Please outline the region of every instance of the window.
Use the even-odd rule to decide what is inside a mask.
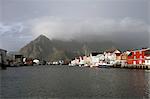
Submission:
[[[131,53],[127,56],[132,56],[132,52],[129,52]]]
[[[145,55],[148,56],[150,55],[150,50],[146,50],[148,51],[145,51]]]

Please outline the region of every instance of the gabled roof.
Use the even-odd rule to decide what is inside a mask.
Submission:
[[[119,54],[122,52],[118,50],[115,50],[114,53]]]
[[[115,53],[119,53],[122,52],[119,50],[115,48],[112,48],[105,51],[106,53],[114,53],[115,52]],[[116,52],[115,51],[116,51]]]
[[[136,49],[128,50],[126,50],[131,52],[132,51],[138,51],[142,50],[145,51],[150,50],[150,48],[139,48],[141,49]]]

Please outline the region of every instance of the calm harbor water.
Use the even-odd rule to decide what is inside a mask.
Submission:
[[[84,99],[91,98],[96,99],[105,98],[129,98],[133,99],[150,98],[150,71],[146,70],[125,69],[111,68],[82,68],[78,67],[60,66],[29,66],[29,67],[7,68],[7,70],[0,70],[0,98],[7,98],[30,99],[45,98],[43,99],[52,98],[86,98]]]

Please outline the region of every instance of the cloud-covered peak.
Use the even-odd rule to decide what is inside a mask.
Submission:
[[[138,19],[135,19],[127,17],[121,19],[105,18],[87,18],[89,19],[79,18],[75,19],[58,17],[44,16],[46,17],[42,17],[30,20],[22,23],[4,24],[0,24],[0,48],[13,49],[11,50],[16,49],[21,47],[28,42],[32,40],[42,34],[46,36],[50,39],[55,39],[68,41],[66,40],[92,41],[90,40],[103,41],[112,41],[121,45],[124,43],[131,46],[137,46],[144,45],[142,46],[148,45],[149,35],[149,25],[143,21]]]
[[[31,33],[36,36],[41,34],[41,33],[46,35],[47,36],[51,39],[59,39],[64,40],[75,39],[75,38],[84,36],[89,35],[94,35],[99,36],[103,35],[110,36],[120,33],[120,34],[125,33],[128,35],[131,33],[147,33],[148,31],[148,24],[141,20],[129,18],[128,17],[121,19],[116,20],[114,19],[99,18],[85,19],[69,19],[54,17],[40,17],[42,18],[34,19],[29,22],[31,27]]]

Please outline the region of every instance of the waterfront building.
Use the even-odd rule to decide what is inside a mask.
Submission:
[[[126,51],[122,53],[121,56],[121,65],[123,65],[127,64],[127,62],[128,54],[131,52]]]
[[[35,60],[34,58],[33,63],[39,65],[40,64],[40,60],[36,59]]]
[[[3,68],[4,65],[6,65],[6,55],[7,51],[3,49],[0,49],[0,66]]]
[[[70,65],[73,66],[79,65],[80,61],[80,59],[76,57],[75,59],[71,61]]]
[[[75,60],[72,60],[70,64],[71,66],[75,66],[76,65]]]
[[[98,66],[104,62],[105,57],[103,52],[93,52],[90,54],[91,60],[91,66]]]
[[[91,64],[91,57],[89,56],[83,56],[84,64],[84,66],[90,66]]]
[[[82,56],[80,56],[79,59],[79,66],[83,66],[85,63],[85,62]]]
[[[150,67],[150,56],[147,56],[145,59],[145,65],[149,65]]]
[[[76,57],[75,60],[75,64],[78,65],[79,65],[80,59]]]
[[[146,50],[145,53],[145,65],[149,65],[150,67],[150,49],[148,50]]]
[[[23,55],[19,54],[15,54],[17,55],[14,55],[14,64],[15,66],[19,66],[23,65]]]
[[[105,62],[108,64],[114,64],[122,62],[121,61],[121,51],[120,51],[117,49],[109,49],[111,50],[107,50],[104,52],[105,58]]]
[[[127,58],[127,64],[134,64],[132,65],[141,64],[145,64],[145,61],[147,63],[148,62],[149,64],[149,59],[145,57],[148,57],[150,54],[150,48],[142,48],[144,49],[134,50],[129,51],[129,54]]]

